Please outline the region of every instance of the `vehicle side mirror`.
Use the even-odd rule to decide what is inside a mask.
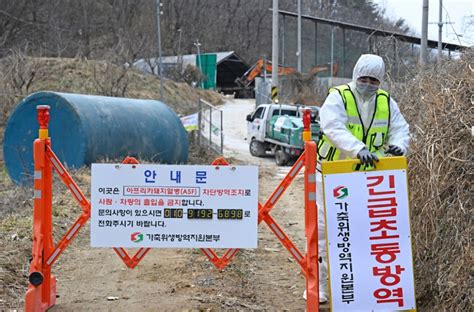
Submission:
[[[253,120],[252,116],[253,115],[249,114],[246,116],[246,120],[250,122],[254,121]]]

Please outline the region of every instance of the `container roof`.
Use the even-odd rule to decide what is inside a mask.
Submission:
[[[249,66],[237,56],[234,51],[229,51],[225,52],[219,52],[201,53],[204,54],[216,54],[216,65],[219,65],[233,55],[233,59],[237,58],[239,60],[247,67]],[[147,72],[151,72],[149,64],[156,64],[159,62],[159,58],[151,58],[147,59],[141,59],[135,62],[132,66],[141,69]],[[197,54],[187,54],[180,56],[182,59],[183,68],[189,65],[196,65],[196,58]],[[168,64],[178,64],[178,56],[166,56],[162,57],[162,61],[165,65]]]
[[[242,76],[250,67],[233,51],[226,51],[228,52],[202,53],[207,55],[212,54],[216,54],[216,76],[218,89],[222,90],[239,89],[235,82],[235,79]],[[146,73],[152,73],[158,76],[158,70],[159,58],[151,58],[149,59],[141,59],[135,62],[132,66]],[[166,77],[168,72],[176,67],[178,63],[178,56],[168,56],[162,57],[163,69],[163,76]],[[182,61],[182,68],[185,68],[189,65],[196,66],[196,54],[189,54],[180,56],[180,64]]]

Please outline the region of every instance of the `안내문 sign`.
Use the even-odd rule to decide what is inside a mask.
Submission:
[[[254,166],[214,166],[122,164],[92,164],[91,200],[91,246],[96,247],[138,247],[173,248],[257,248],[258,192],[258,168]]]

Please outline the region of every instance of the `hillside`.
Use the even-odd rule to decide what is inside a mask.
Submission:
[[[184,115],[197,111],[197,102],[200,97],[214,104],[219,104],[222,100],[219,94],[210,91],[195,89],[184,83],[177,83],[167,79],[163,84],[164,94],[162,101],[160,96],[160,81],[157,77],[143,74],[133,69],[128,69],[103,61],[57,58],[26,58],[20,55],[15,55],[0,61],[0,96],[2,100],[2,107],[0,125],[5,124],[7,117],[16,104],[25,96],[34,92],[42,90],[113,96],[146,99],[159,99],[172,108],[176,113]]]
[[[20,54],[14,54],[9,57],[0,61],[0,164],[3,164],[3,133],[8,117],[20,101],[29,94],[38,91],[52,91],[146,99],[154,99],[162,101],[174,110],[177,114],[186,115],[197,111],[198,99],[202,98],[211,103],[216,104],[222,103],[222,97],[216,92],[192,88],[188,84],[165,80],[163,84],[163,100],[160,96],[160,81],[156,76],[146,75],[136,70],[121,67],[108,62],[77,59],[53,58],[27,58]]]

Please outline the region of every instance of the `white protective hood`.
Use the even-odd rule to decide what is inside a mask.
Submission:
[[[379,56],[371,54],[363,54],[358,60],[354,68],[353,73],[353,79],[354,83],[359,77],[367,76],[375,78],[379,80],[382,85],[384,77],[385,71],[385,65],[383,59]]]
[[[320,111],[321,128],[330,141],[346,156],[356,158],[358,153],[365,145],[364,143],[355,138],[347,128],[348,119],[346,110],[339,92],[331,92],[327,97]],[[375,106],[375,94],[368,98],[363,98],[356,90],[355,82],[359,77],[366,76],[372,77],[378,79],[382,84],[385,71],[385,66],[381,57],[371,54],[365,54],[360,57],[354,68],[353,75],[353,80],[349,85],[354,94],[363,123],[367,129],[370,124]],[[406,155],[409,144],[409,127],[399,110],[397,103],[390,96],[390,125],[387,145],[395,145],[401,148]]]

